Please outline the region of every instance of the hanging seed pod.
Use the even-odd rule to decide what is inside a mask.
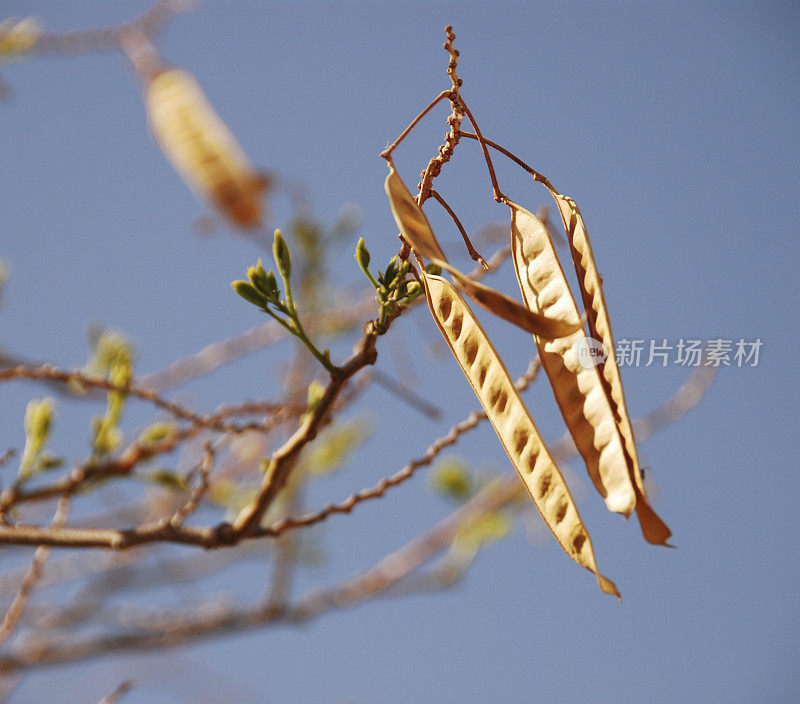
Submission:
[[[566,337],[550,340],[534,335],[541,362],[551,384],[556,400],[568,429],[586,465],[589,476],[610,510],[629,516],[633,510],[636,500],[628,469],[623,443],[612,408],[605,394],[598,367],[578,356],[583,349],[590,349],[583,331],[579,330]],[[513,259],[522,297],[527,307],[533,311],[567,322],[580,320],[580,314],[549,233],[543,223],[535,215],[508,200],[511,211],[511,243]]]
[[[590,539],[563,477],[550,455],[527,409],[521,399],[502,361],[480,325],[453,285],[440,277],[423,273],[429,308],[441,332],[481,403],[503,446],[545,522],[564,551],[577,563],[594,573],[602,591],[620,597],[615,584],[598,572]]]
[[[671,533],[670,529],[653,510],[647,499],[630,419],[625,402],[621,378],[616,360],[614,339],[602,287],[602,280],[598,271],[583,218],[574,200],[551,189],[551,193],[556,201],[570,244],[571,253],[586,311],[590,334],[603,345],[606,355],[606,360],[598,365],[604,389],[613,410],[617,425],[622,436],[632,482],[636,492],[637,501],[636,512],[645,539],[650,543],[666,545]]]
[[[530,310],[516,301],[499,292],[471,279],[448,263],[421,207],[413,197],[395,169],[393,163],[389,162],[390,172],[386,179],[385,188],[396,223],[409,245],[421,255],[450,273],[456,285],[469,297],[490,312],[528,332],[537,334],[549,339],[570,334],[581,327],[581,322],[569,323],[559,320],[551,320],[542,314]]]
[[[385,182],[385,188],[394,218],[405,240],[424,257],[429,259],[447,260],[422,209],[410,192],[395,169],[393,162],[389,161],[389,173]]]
[[[198,195],[208,200],[235,226],[245,228],[259,226],[262,221],[263,211],[261,196],[267,182],[253,168],[233,135],[211,106],[196,80],[187,72],[177,69],[167,69],[156,74],[145,87],[145,101],[151,129],[158,143],[168,159],[186,182]]]

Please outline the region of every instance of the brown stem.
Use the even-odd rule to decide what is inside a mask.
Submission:
[[[0,625],[0,647],[8,639],[19,621],[26,607],[35,586],[41,576],[44,565],[50,553],[50,548],[41,544],[35,552],[29,568],[12,603],[8,608]],[[69,496],[62,496],[59,501],[51,524],[53,528],[57,529],[64,525],[67,519],[69,510]]]
[[[476,250],[470,240],[462,224],[457,216],[446,201],[436,190],[430,189],[430,195],[441,204],[453,220],[461,234],[470,255],[473,260],[478,262],[488,271],[490,267],[482,256]]]
[[[424,116],[443,99],[449,97],[451,90],[445,90],[440,93],[423,111],[419,113],[390,146],[380,153],[381,157],[388,161],[391,161],[391,154],[394,150],[413,129]]]
[[[491,147],[513,161],[531,175],[536,181],[541,182],[552,194],[559,194],[546,177],[531,167],[518,157],[498,144],[485,138],[481,135],[461,131],[460,135],[480,142],[482,146],[485,145]]]
[[[326,420],[339,394],[351,377],[366,366],[374,364],[378,354],[375,348],[378,336],[373,323],[369,322],[365,327],[364,335],[354,356],[333,374],[322,397],[297,430],[272,456],[257,495],[239,514],[234,521],[232,527],[235,535],[243,537],[257,528],[265,512],[285,483],[303,448],[316,437],[318,431]]]
[[[486,147],[486,143],[476,122],[469,109],[461,96],[459,96],[459,101],[460,105],[476,132],[476,138],[480,143],[487,165],[489,171],[493,189],[493,195],[496,202],[503,202],[505,198],[499,188],[496,176],[490,156]],[[458,134],[465,135],[464,131]]]
[[[119,385],[102,378],[85,374],[79,371],[61,369],[47,364],[36,366],[21,365],[11,368],[0,370],[0,382],[8,380],[25,378],[39,380],[43,379],[61,382],[66,384],[77,383],[83,386],[130,395],[149,402],[179,418],[200,426],[223,432],[240,433],[249,430],[258,430],[264,425],[260,423],[236,424],[228,423],[212,414],[201,414],[163,398],[154,391],[134,385]]]

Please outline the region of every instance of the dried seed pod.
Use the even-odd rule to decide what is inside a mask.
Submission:
[[[516,390],[505,366],[480,325],[455,288],[443,278],[423,273],[429,308],[452,352],[467,377],[514,466],[546,523],[561,546],[573,560],[594,573],[602,591],[620,596],[615,584],[598,572],[590,539],[563,477],[550,455],[529,413]]]
[[[556,201],[569,240],[571,253],[586,311],[591,336],[602,343],[606,354],[605,362],[598,365],[605,392],[613,410],[619,431],[622,436],[628,464],[628,470],[636,492],[637,503],[636,512],[645,539],[650,543],[666,545],[671,533],[670,529],[654,511],[647,500],[629,415],[626,406],[622,384],[615,353],[615,345],[602,287],[602,281],[597,268],[585,225],[575,200],[551,190]]]
[[[574,321],[567,321],[555,318],[551,318],[540,312],[529,309],[504,294],[471,279],[445,261],[433,260],[449,272],[457,286],[473,300],[490,312],[507,321],[533,334],[546,339],[559,338],[570,335],[582,328],[582,322],[580,318]]]
[[[426,258],[430,259],[447,260],[422,209],[405,185],[395,168],[393,162],[389,161],[389,173],[385,182],[385,188],[395,220],[403,236],[410,245]]]
[[[588,473],[598,491],[604,498],[609,509],[627,516],[633,511],[636,501],[621,437],[612,408],[606,396],[598,368],[579,358],[581,343],[586,344],[586,337],[581,329],[566,337],[550,340],[534,335],[542,365],[550,381],[556,400],[569,431],[586,465]],[[554,244],[544,224],[532,214],[511,201],[507,201],[511,211],[511,245],[515,268],[523,300],[532,311],[567,322],[580,321],[580,314],[555,250]]]
[[[44,32],[38,19],[34,17],[27,17],[18,21],[12,18],[7,19],[0,22],[0,61],[16,58],[29,51],[37,44]]]
[[[214,110],[194,78],[186,72],[178,69],[168,69],[158,73],[145,87],[145,101],[151,129],[158,143],[173,166],[193,190],[210,201],[236,226],[245,228],[261,225],[263,211],[261,197],[267,182],[253,168],[233,135]]]
[[[541,314],[532,311],[505,295],[471,279],[447,262],[429,223],[422,209],[405,185],[390,161],[390,172],[386,179],[385,188],[395,220],[404,237],[415,251],[445,269],[452,275],[456,285],[477,303],[499,317],[533,334],[537,334],[550,339],[570,334],[581,327],[581,322],[569,323],[559,320],[551,320]]]

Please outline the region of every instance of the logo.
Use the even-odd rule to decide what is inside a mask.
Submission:
[[[608,356],[608,354],[603,344],[599,341],[593,338],[581,337],[572,348],[577,357],[578,362],[585,370],[594,367],[605,362]]]

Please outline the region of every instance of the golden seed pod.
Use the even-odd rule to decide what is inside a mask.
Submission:
[[[580,345],[587,343],[583,330],[579,330],[566,337],[550,340],[534,335],[542,365],[549,379],[557,402],[568,429],[586,465],[588,473],[598,491],[604,498],[609,509],[627,516],[633,511],[636,499],[628,470],[622,437],[618,429],[612,407],[604,392],[599,369],[579,358]],[[572,322],[580,320],[580,314],[549,233],[544,224],[535,215],[508,200],[511,211],[511,241],[513,258],[523,300],[528,308],[554,319]]]
[[[423,273],[429,308],[441,332],[481,403],[503,446],[545,522],[564,551],[577,563],[594,573],[602,591],[620,597],[615,584],[598,572],[590,538],[563,477],[547,449],[530,414],[521,399],[501,359],[483,329],[453,285],[440,277]]]
[[[469,297],[487,310],[501,318],[527,331],[550,339],[567,335],[582,327],[581,321],[569,323],[559,320],[551,320],[539,313],[532,311],[505,295],[471,279],[448,263],[440,246],[422,209],[405,185],[395,168],[393,162],[389,162],[390,171],[385,182],[385,188],[395,220],[405,239],[413,249],[450,273],[456,285]]]
[[[632,427],[625,401],[623,388],[615,353],[615,344],[608,311],[603,291],[602,280],[597,267],[582,214],[573,199],[551,190],[558,207],[569,240],[572,257],[586,311],[589,330],[593,338],[601,342],[607,355],[605,362],[599,365],[603,387],[614,414],[618,429],[622,437],[630,475],[636,495],[636,513],[645,539],[650,543],[666,545],[671,533],[670,529],[651,507],[646,496]]]
[[[0,22],[0,60],[12,58],[21,55],[33,48],[39,40],[43,32],[41,25],[38,19],[34,17],[26,17],[21,20],[9,19]]]
[[[244,228],[258,226],[262,221],[263,211],[261,196],[266,184],[250,163],[234,136],[216,113],[197,82],[189,73],[178,69],[169,69],[158,73],[145,88],[145,102],[151,129],[158,143],[172,165],[195,192],[215,205],[233,225]]]

